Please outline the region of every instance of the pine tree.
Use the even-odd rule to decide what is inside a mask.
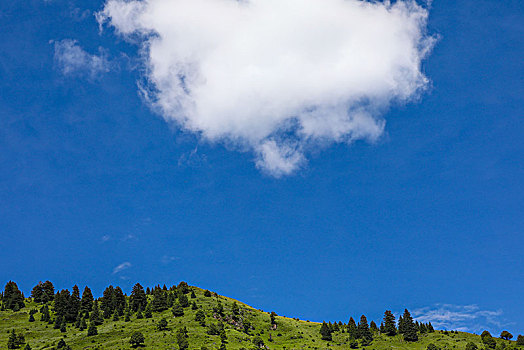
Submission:
[[[362,342],[366,344],[370,344],[373,338],[372,334],[369,328],[366,317],[363,314],[360,319],[360,321],[357,327],[357,338],[363,339],[362,340]]]
[[[3,297],[3,305],[6,309],[10,309],[16,312],[25,307],[24,298],[16,283],[12,281],[8,281],[6,285],[4,290]]]
[[[81,303],[81,310],[84,312],[91,312],[93,308],[94,300],[91,290],[88,286],[86,286],[82,294]]]
[[[161,312],[167,309],[167,298],[166,293],[168,293],[160,288],[154,288],[156,289],[152,291],[153,297],[151,303],[151,308],[153,312]]]
[[[140,332],[135,332],[131,335],[130,340],[130,344],[131,344],[133,348],[135,348],[143,344],[145,341],[144,335]]]
[[[77,285],[73,285],[72,292],[70,297],[68,301],[66,316],[67,321],[75,321],[76,318],[80,310],[81,304],[80,294],[79,289]]]
[[[191,296],[191,299],[195,299],[196,297],[196,295],[193,289],[191,292],[190,298]]]
[[[55,294],[54,301],[54,308],[56,315],[58,315],[62,317],[67,317],[69,308],[70,300],[71,296],[69,291],[67,289],[59,291]]]
[[[516,344],[520,346],[524,346],[524,336],[522,335],[518,335],[517,337]]]
[[[100,325],[103,323],[103,319],[100,313],[100,310],[98,305],[98,301],[95,301],[94,305],[93,306],[93,310],[90,315],[90,323],[92,323],[95,325]]]
[[[402,315],[399,316],[398,325],[398,332],[399,334],[403,334],[405,331],[405,323],[403,319]]]
[[[87,325],[85,317],[84,316],[81,320],[79,327],[79,330],[82,331],[87,328]]]
[[[205,290],[204,295],[206,297],[211,297],[212,296],[210,291],[209,290]]]
[[[176,301],[172,309],[173,316],[178,317],[180,317],[184,315],[184,311],[182,307],[178,301]]]
[[[10,349],[15,349],[19,347],[18,338],[18,337],[14,329],[13,329],[10,334],[8,339],[7,348]]]
[[[324,321],[320,329],[320,332],[322,340],[330,341],[332,340],[332,336],[331,331],[329,328],[328,324]]]
[[[383,333],[384,333],[389,336],[395,336],[397,332],[396,326],[395,323],[395,317],[391,311],[390,310],[386,310],[384,314],[384,319],[383,317],[384,323],[384,329]]]
[[[185,350],[189,348],[189,343],[187,339],[187,330],[185,330],[182,328],[183,329],[179,329],[176,334],[176,338],[177,344],[180,350]]]
[[[30,322],[34,322],[35,321],[34,317],[32,313],[31,312],[28,320]]]
[[[152,303],[148,303],[145,309],[145,310],[144,314],[145,318],[150,318],[152,317],[151,304]]]
[[[115,311],[114,311],[112,320],[114,321],[118,321],[119,319],[119,315],[117,310],[115,308]]]
[[[32,349],[29,344],[26,344],[26,347],[25,345],[24,350],[31,350]]]
[[[111,285],[104,290],[103,295],[101,299],[101,303],[100,307],[103,313],[103,317],[107,319],[108,318],[109,318],[113,315],[115,307],[114,306],[114,302],[113,298],[114,292],[114,287]]]
[[[35,302],[40,303],[44,303],[44,304],[52,300],[53,300],[54,294],[54,288],[53,284],[49,281],[47,281],[43,283],[41,281],[32,289],[31,296]]]
[[[478,348],[476,344],[472,342],[468,342],[465,348],[465,350],[478,350]]]
[[[43,322],[48,322],[50,319],[50,315],[48,306],[45,303],[40,310],[41,315],[42,313],[40,320]]]
[[[137,319],[143,319],[144,317],[142,311],[142,309],[140,308],[137,313],[136,316]]]
[[[378,332],[378,328],[375,322],[373,320],[371,321],[369,326],[371,331],[374,332]]]
[[[94,322],[90,322],[87,333],[87,336],[94,336],[98,334],[97,328]]]
[[[66,330],[66,321],[65,317],[62,317],[62,321],[60,325],[60,330],[62,333],[66,332],[67,328]]]
[[[205,326],[205,318],[206,318],[205,314],[203,310],[198,310],[195,315],[195,320],[201,324],[203,326]]]
[[[56,329],[60,329],[60,326],[61,328],[63,316],[59,315],[56,315],[54,324],[53,328]]]
[[[403,331],[404,339],[404,340],[409,341],[416,341],[418,340],[418,336],[417,329],[412,317],[407,309],[405,309],[402,319],[403,321],[404,333]]]
[[[189,306],[189,301],[186,295],[182,293],[179,293],[178,298],[178,300],[181,306],[185,308]]]
[[[430,321],[427,325],[427,329],[429,333],[433,333],[434,331],[434,329]]]
[[[348,333],[350,337],[350,338],[357,339],[358,336],[357,331],[357,326],[353,318],[351,316],[348,323]]]

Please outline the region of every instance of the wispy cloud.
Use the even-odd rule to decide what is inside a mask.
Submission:
[[[99,49],[99,54],[91,54],[87,52],[78,44],[76,40],[69,39],[65,39],[60,41],[51,41],[54,45],[54,58],[56,67],[65,75],[76,76],[84,76],[90,79],[95,79],[99,77],[103,74],[109,72],[111,68],[111,64],[102,49]]]
[[[101,241],[104,243],[110,240],[111,239],[110,235],[105,235],[101,237]]]
[[[162,264],[168,264],[172,262],[180,259],[179,257],[164,255],[161,259]]]
[[[119,35],[141,46],[145,77],[145,83],[139,86],[149,103],[167,120],[212,142],[221,142],[236,149],[254,151],[256,166],[276,177],[291,174],[306,164],[308,152],[333,143],[350,143],[356,140],[376,141],[384,132],[385,122],[381,116],[391,104],[410,101],[418,96],[429,83],[420,65],[432,48],[436,39],[426,33],[428,9],[418,5],[415,0],[384,1],[334,0],[251,0],[247,1],[179,0],[108,0],[97,16],[100,24],[109,23]]]
[[[131,267],[133,265],[129,262],[124,262],[120,264],[113,269],[113,274],[116,274]]]
[[[463,305],[441,304],[437,304],[431,307],[420,308],[412,311],[413,317],[420,322],[431,322],[434,327],[440,329],[455,330],[473,332],[479,333],[486,329],[498,332],[501,328],[509,324],[503,318],[503,310],[483,310],[477,305]]]

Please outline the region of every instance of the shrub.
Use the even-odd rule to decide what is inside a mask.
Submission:
[[[145,340],[144,335],[140,332],[134,332],[131,336],[129,341],[132,346],[133,347],[135,348],[144,344]]]

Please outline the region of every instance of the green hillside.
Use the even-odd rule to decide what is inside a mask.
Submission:
[[[388,336],[382,326],[382,331],[360,324],[357,333],[345,323],[322,325],[318,323],[272,315],[232,299],[182,283],[171,288],[157,287],[146,293],[137,286],[130,296],[124,296],[120,288],[107,288],[102,297],[93,302],[89,290],[80,297],[78,287],[73,288],[73,293],[48,291],[40,284],[33,289],[32,298],[26,298],[11,284],[2,295],[2,304],[0,314],[0,348],[41,349],[131,349],[130,337],[138,331],[144,338],[144,343],[138,346],[150,349],[321,349],[347,349],[354,348],[377,349],[426,349],[433,344],[438,349],[466,349],[467,343],[473,343],[479,349],[490,348],[503,349],[518,348],[517,342],[492,338],[482,340],[480,336],[462,332],[432,331],[423,326],[411,329],[418,340],[409,342],[404,339],[409,325],[404,324],[404,334]],[[47,316],[45,308],[49,310],[49,320]],[[468,350],[476,348],[469,344]],[[88,336],[88,332],[97,334]],[[518,344],[523,340],[520,336]],[[20,340],[20,333],[24,339]]]

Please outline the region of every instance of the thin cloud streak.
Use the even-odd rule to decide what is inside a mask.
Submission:
[[[131,267],[132,267],[132,264],[129,262],[124,262],[120,264],[113,269],[113,274],[118,274],[118,273]]]

